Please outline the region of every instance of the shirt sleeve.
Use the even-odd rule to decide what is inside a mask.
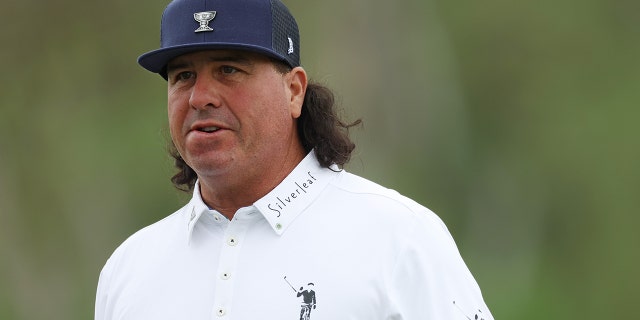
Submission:
[[[106,270],[106,264],[100,273],[100,277],[98,280],[98,288],[96,294],[96,302],[95,309],[94,320],[103,320],[108,319],[105,314],[106,310],[107,302],[107,278],[108,278]]]
[[[111,313],[108,309],[109,293],[109,286],[111,271],[111,259],[109,259],[103,268],[100,274],[98,282],[96,296],[95,309],[94,320],[106,320],[112,318]]]
[[[465,320],[469,319],[486,320],[494,320],[485,303],[478,285],[465,264],[449,232],[444,224],[435,214],[429,212],[418,217],[418,222],[413,225],[413,230],[408,235],[403,248],[399,253],[392,274],[390,282],[390,289],[391,311],[388,319],[416,320],[420,319],[441,320]]]

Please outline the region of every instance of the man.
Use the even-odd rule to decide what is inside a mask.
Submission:
[[[300,320],[305,320],[310,319],[311,310],[316,308],[316,297],[314,289],[313,291],[314,285],[313,283],[308,283],[307,288],[301,287],[297,293],[297,297],[303,296],[303,302],[301,306]]]
[[[309,82],[300,61],[298,26],[286,7],[277,0],[175,0],[166,7],[161,23],[161,48],[140,56],[139,64],[167,79],[169,125],[179,172],[171,179],[177,187],[194,192],[192,200],[170,216],[132,235],[111,255],[99,278],[95,319],[257,319],[292,320],[299,317],[300,299],[291,295],[289,279],[315,284],[314,292],[322,296],[322,306],[315,308],[312,319],[468,319],[468,315],[482,313],[484,319],[492,319],[477,285],[460,256],[454,242],[441,220],[432,212],[400,194],[341,170],[355,147],[346,134],[350,126],[337,119],[330,90]]]

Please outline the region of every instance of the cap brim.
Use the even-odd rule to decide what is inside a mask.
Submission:
[[[138,63],[144,68],[152,72],[161,74],[162,76],[166,78],[166,66],[170,60],[182,55],[193,52],[205,50],[220,50],[224,49],[231,50],[245,50],[260,53],[284,62],[290,65],[286,58],[275,52],[259,46],[233,43],[194,43],[192,44],[188,44],[159,49],[145,53],[138,58]]]

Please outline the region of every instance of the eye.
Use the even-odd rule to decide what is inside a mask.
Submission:
[[[222,74],[228,75],[233,74],[239,71],[235,67],[229,66],[221,66],[220,70]]]
[[[175,80],[177,81],[181,81],[188,80],[194,77],[195,77],[195,73],[194,73],[190,71],[184,71],[177,74],[176,73]]]

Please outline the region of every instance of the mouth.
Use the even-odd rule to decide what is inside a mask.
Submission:
[[[216,126],[208,126],[206,127],[196,128],[196,131],[208,133],[216,132],[216,131],[220,130],[220,128]]]

